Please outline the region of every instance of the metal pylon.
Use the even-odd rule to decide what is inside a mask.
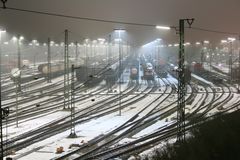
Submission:
[[[71,138],[75,138],[77,137],[75,129],[75,93],[74,78],[74,65],[72,65],[71,70],[71,131],[69,137]]]
[[[51,73],[51,56],[50,43],[50,38],[48,38],[48,42],[47,47],[48,45],[47,49],[48,47],[48,53],[47,51],[48,57],[47,55],[48,67],[48,76],[47,74],[48,77],[47,82],[50,83],[51,81],[51,76],[52,78]]]
[[[65,30],[65,39],[64,54],[64,109],[68,109],[70,108],[69,97],[69,90],[70,92],[69,85],[69,60],[68,45],[68,30]]]
[[[185,83],[186,85],[185,78],[185,67],[184,63],[185,59],[184,50],[184,25],[185,21],[187,21],[190,27],[193,22],[194,19],[180,19],[179,24],[180,43],[179,46],[179,59],[178,82],[178,101],[177,116],[178,124],[177,141],[181,143],[185,141],[185,102],[186,88]]]

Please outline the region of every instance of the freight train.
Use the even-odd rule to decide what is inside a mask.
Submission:
[[[104,80],[109,85],[114,85],[118,79],[119,77],[119,73],[121,74],[123,71],[126,64],[126,59],[123,59],[121,62],[121,68],[119,64],[120,64],[119,61],[114,63],[115,64],[109,65],[104,64],[100,64],[93,66],[93,65],[86,67],[87,66],[82,66],[77,69],[76,70],[76,76],[78,81],[83,83],[88,86],[93,86],[99,83]]]

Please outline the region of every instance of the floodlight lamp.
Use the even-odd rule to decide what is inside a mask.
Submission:
[[[125,32],[127,30],[123,29],[114,29],[115,32]]]
[[[201,43],[200,42],[196,42],[196,45],[200,45]]]
[[[204,44],[209,44],[210,42],[206,40],[205,39]]]
[[[232,42],[236,40],[236,38],[230,37],[227,39]]]
[[[171,28],[167,26],[161,26],[157,25],[156,28],[157,29],[166,30],[170,30]]]
[[[22,40],[24,40],[24,38],[25,37],[21,36],[19,38],[20,42]]]
[[[15,41],[17,41],[17,37],[15,36],[13,36],[12,40]]]
[[[98,38],[98,41],[104,42],[106,40],[103,38]]]
[[[227,40],[221,40],[221,43],[227,43]]]

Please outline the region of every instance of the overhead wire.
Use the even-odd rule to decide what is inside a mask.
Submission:
[[[196,30],[201,31],[215,33],[219,34],[234,35],[239,36],[240,34],[240,33],[234,32],[229,32],[214,30],[208,29],[197,27],[188,27],[188,29]]]

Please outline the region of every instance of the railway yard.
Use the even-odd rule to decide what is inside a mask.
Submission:
[[[221,0],[217,3],[208,1],[195,2],[186,0],[172,2],[151,0],[144,2],[140,0],[122,1],[111,0],[74,1],[54,0],[50,1],[44,0],[40,1],[32,0],[13,1],[1,0],[0,29],[0,160],[154,160],[154,153],[159,151],[174,159],[167,150],[169,145],[175,149],[180,147],[187,148],[184,144],[190,139],[194,138],[194,133],[202,124],[207,125],[212,120],[239,112],[240,100],[240,40],[239,25],[235,19],[239,12],[239,2],[232,0],[222,3]],[[219,156],[213,148],[212,156]]]
[[[141,69],[141,62],[137,63],[139,68],[133,68],[130,62],[124,69],[120,78],[123,82],[119,83],[119,78],[111,87],[110,91],[105,79],[100,80],[98,85],[81,85],[84,83],[76,81],[74,117],[71,118],[71,113],[69,108],[63,109],[63,75],[53,78],[51,83],[47,83],[44,77],[22,84],[23,93],[18,96],[18,110],[16,110],[16,96],[14,83],[2,83],[2,92],[4,96],[2,100],[3,107],[8,107],[10,111],[9,116],[3,120],[3,133],[6,140],[4,142],[6,153],[17,159],[65,159],[69,158],[92,159],[106,159],[118,157],[128,157],[145,154],[156,146],[160,146],[164,144],[168,141],[173,141],[176,137],[177,113],[177,79],[171,74],[170,70],[165,78],[161,78],[155,73],[152,75],[154,80],[144,79],[145,69]],[[227,83],[228,79],[223,79],[222,83],[215,84],[208,80],[209,68],[207,66],[200,76],[191,72],[191,82],[187,85],[186,104],[186,131],[193,127],[190,120],[208,118],[218,113],[231,112],[237,110],[240,102],[236,101],[239,97],[238,90],[235,86]],[[77,136],[74,138],[68,137],[73,126]],[[220,76],[213,66],[211,76]],[[57,153],[58,147],[63,147],[63,152]],[[121,85],[121,93],[119,93],[119,85]],[[139,74],[136,76],[130,76],[130,74]],[[8,77],[4,76],[6,82]],[[131,69],[136,72],[131,73]]]

